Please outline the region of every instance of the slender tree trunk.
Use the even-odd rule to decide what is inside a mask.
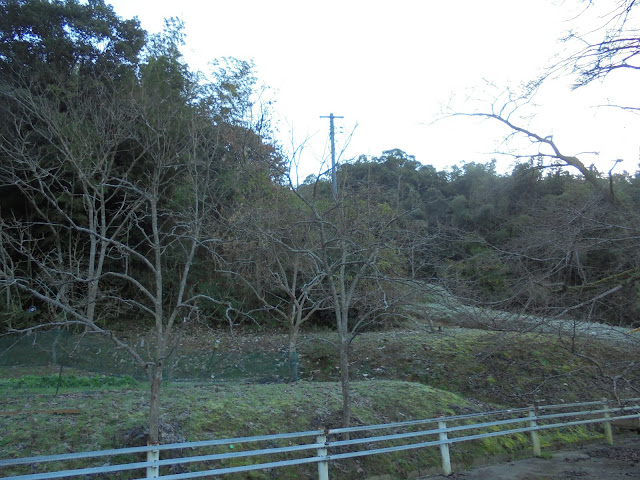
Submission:
[[[107,251],[107,242],[103,239],[107,238],[107,218],[105,208],[105,201],[103,192],[100,192],[100,204],[96,213],[96,232],[100,232],[101,238],[99,242],[99,249],[96,236],[92,236],[91,251],[90,277],[89,286],[87,294],[87,317],[93,322],[95,322],[95,314],[99,288],[99,280],[102,274]]]
[[[297,341],[299,330],[299,324],[294,320],[290,326],[289,339],[288,353],[289,369],[289,378],[290,382],[294,382],[298,381],[299,377],[298,364]]]
[[[342,408],[342,427],[347,429],[350,425],[351,419],[351,404],[349,378],[349,368],[348,347],[349,349],[348,339],[341,339],[340,346],[340,367],[341,379],[342,401],[343,401]],[[347,432],[344,436],[346,440],[349,438],[349,434]]]
[[[2,225],[0,222],[0,255],[2,258],[2,262],[4,266],[13,274],[13,268],[9,269],[9,265],[8,256],[5,251],[3,241]],[[7,308],[11,305],[11,293],[9,284],[7,282],[5,289],[5,304]]]
[[[163,368],[162,361],[160,360],[151,366],[150,382],[151,384],[150,405],[149,418],[149,431],[148,444],[153,445],[159,443],[159,426],[160,404],[160,397],[162,381],[162,372]]]
[[[351,408],[349,378],[349,322],[348,311],[350,302],[347,294],[346,275],[347,253],[346,241],[343,238],[341,242],[342,258],[339,273],[339,297],[336,298],[336,306],[337,323],[340,340],[339,352],[340,359],[341,386],[343,403],[342,416],[342,425],[344,429],[350,427],[351,413]],[[349,435],[347,432],[344,436],[345,440],[349,439]]]

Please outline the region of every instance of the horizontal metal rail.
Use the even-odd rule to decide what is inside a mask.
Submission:
[[[38,463],[87,458],[120,455],[138,453],[145,453],[149,451],[157,451],[219,446],[225,445],[278,440],[311,437],[317,436],[322,431],[316,430],[311,431],[244,437],[180,443],[154,445],[105,450],[62,454],[46,456],[27,457],[16,459],[10,459],[0,460],[0,467],[10,465]]]
[[[580,402],[551,405],[544,405],[536,406],[536,410],[547,410],[567,408],[601,405],[603,404],[603,400],[598,401]],[[640,402],[640,397],[632,398],[620,400],[620,404],[625,403],[636,403]]]
[[[201,471],[162,475],[162,479],[173,480],[219,475],[295,465],[312,464],[325,465],[325,474],[319,473],[321,479],[328,478],[326,466],[331,461],[436,446],[441,446],[459,442],[530,432],[532,436],[538,431],[598,423],[610,425],[612,421],[640,418],[640,397],[621,401],[621,407],[609,407],[606,401],[599,401],[519,408],[375,425],[223,439],[126,448],[0,460],[0,467],[14,466],[132,454],[147,453],[147,461],[92,467],[0,478],[18,480],[41,480],[145,469],[148,475],[140,478],[154,478],[159,476],[159,468],[164,466],[293,453],[316,451],[316,455],[298,458],[231,467],[221,467]],[[281,440],[304,439],[315,436],[315,442],[281,447],[274,447],[232,452],[159,459],[159,451],[218,447],[236,444],[270,442]],[[426,429],[346,440],[326,441],[326,437],[347,433],[416,427],[435,423],[439,428]],[[412,439],[437,435],[438,440],[433,440],[352,451],[343,453],[328,453],[327,449]],[[449,437],[449,435],[468,431],[510,426],[529,422],[528,426]],[[465,422],[475,419],[499,417],[497,420],[446,426],[446,423]],[[560,422],[556,420],[585,416],[596,417]],[[580,409],[555,413],[539,414],[544,411],[565,410],[569,408]]]
[[[343,459],[354,458],[379,454],[390,453],[441,445],[443,441],[435,440],[411,444],[388,447],[338,454],[333,454],[322,457],[315,457],[302,459],[243,466],[214,469],[198,472],[194,472],[181,474],[163,475],[161,479],[172,480],[195,478],[211,475],[219,475],[233,473],[238,473],[269,468],[327,461],[334,461]],[[638,414],[621,417],[590,419],[560,424],[545,425],[538,427],[526,427],[453,438],[447,440],[447,444],[501,436],[512,434],[529,432],[533,430],[541,430],[594,423],[626,418],[638,418]],[[455,427],[445,429],[429,431],[433,433],[461,430]],[[349,444],[344,442],[332,442],[327,446],[335,446]],[[470,425],[466,428],[476,428],[476,425]],[[522,421],[528,421],[529,417],[520,419]],[[146,480],[146,476],[135,480]],[[21,479],[28,477],[17,477]]]

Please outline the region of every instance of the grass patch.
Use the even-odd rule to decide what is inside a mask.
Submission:
[[[0,389],[26,389],[47,390],[60,388],[65,390],[76,389],[81,389],[126,388],[130,388],[138,386],[139,382],[130,376],[117,377],[100,375],[90,376],[62,375],[63,376],[51,375],[44,376],[30,375],[26,375],[16,378],[0,379]]]

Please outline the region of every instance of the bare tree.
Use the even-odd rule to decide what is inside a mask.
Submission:
[[[302,203],[310,225],[318,240],[317,245],[307,246],[304,251],[321,269],[323,276],[324,295],[334,315],[338,334],[339,363],[342,395],[342,423],[345,427],[351,424],[351,408],[349,362],[349,351],[351,343],[361,330],[372,323],[381,322],[393,314],[402,295],[393,289],[398,278],[397,271],[402,263],[398,258],[398,247],[394,240],[397,235],[393,228],[404,213],[399,214],[383,202],[377,202],[374,194],[375,188],[370,185],[344,186],[336,199],[330,194],[328,182],[317,181],[312,185],[296,186],[290,183],[291,190]]]
[[[211,224],[219,216],[213,210],[218,203],[219,185],[216,174],[218,132],[206,115],[180,101],[161,102],[136,88],[81,92],[74,98],[66,98],[62,109],[59,96],[29,90],[27,85],[21,89],[2,87],[4,114],[12,129],[4,129],[0,153],[9,160],[3,163],[0,174],[4,185],[12,185],[25,201],[25,211],[2,217],[2,240],[5,251],[14,259],[13,269],[3,268],[1,281],[7,287],[17,287],[25,294],[49,306],[53,316],[31,329],[75,324],[112,339],[118,348],[126,350],[145,371],[151,385],[149,428],[149,443],[157,443],[161,386],[164,363],[170,352],[174,324],[203,296],[195,289],[192,268],[199,250],[214,242]],[[153,321],[155,334],[154,349],[149,358],[105,327],[102,320],[113,311],[127,312]]]
[[[600,377],[605,378],[616,396],[623,385],[628,389],[637,389],[637,339],[625,334],[631,317],[628,312],[637,309],[635,299],[640,272],[636,248],[639,230],[637,215],[622,192],[616,191],[613,170],[620,160],[614,160],[607,178],[582,160],[582,154],[569,154],[560,147],[562,140],[541,132],[530,121],[535,113],[534,96],[543,85],[562,76],[574,78],[572,89],[578,89],[596,81],[604,82],[615,72],[632,72],[640,69],[640,45],[637,26],[638,2],[634,0],[617,0],[613,2],[583,2],[585,10],[573,20],[578,26],[562,39],[565,55],[539,78],[525,86],[522,94],[515,94],[507,88],[486,109],[453,114],[485,119],[506,128],[504,145],[510,149],[506,153],[518,159],[536,157],[536,169],[551,168],[577,172],[590,188],[574,194],[570,202],[537,203],[526,213],[532,221],[529,225],[521,225],[522,232],[506,245],[487,245],[487,253],[509,265],[512,276],[509,296],[492,305],[519,312],[518,329],[540,328],[544,331],[556,331],[562,344],[570,351],[591,363]],[[617,347],[630,350],[629,362],[614,363],[602,352],[591,348],[595,338],[616,343]],[[611,105],[637,113],[638,105]]]
[[[487,111],[451,114],[480,118],[503,125],[507,132],[503,145],[509,149],[505,152],[517,158],[536,158],[536,169],[573,169],[586,183],[569,198],[545,202],[539,201],[526,212],[531,222],[520,226],[521,231],[509,243],[499,246],[477,239],[487,247],[481,255],[491,257],[508,266],[510,274],[509,294],[490,304],[520,314],[511,327],[521,331],[541,330],[547,332],[553,331],[570,352],[589,360],[596,367],[597,375],[607,379],[615,396],[621,385],[631,389],[638,376],[635,360],[615,365],[589,348],[597,338],[614,342],[621,348],[637,348],[637,343],[623,333],[625,320],[608,317],[608,305],[615,304],[618,308],[635,290],[640,274],[636,245],[639,233],[637,215],[615,188],[611,170],[608,180],[592,167],[587,167],[580,158],[581,154],[567,155],[552,136],[537,132],[528,126],[528,117],[522,114],[523,107],[532,105],[532,99],[539,84],[535,82],[522,97],[506,91],[506,101],[495,101]],[[586,257],[590,259],[591,267],[587,266]]]
[[[127,224],[126,210],[122,208],[109,211],[109,206],[121,195],[126,195],[121,185],[109,184],[116,173],[117,146],[130,136],[131,123],[127,119],[125,100],[113,91],[109,94],[106,88],[97,96],[86,91],[71,99],[53,98],[45,92],[35,92],[28,88],[11,87],[7,85],[3,90],[3,96],[7,103],[21,108],[6,108],[5,114],[12,128],[6,130],[1,147],[8,161],[3,163],[1,170],[4,187],[14,189],[26,203],[24,211],[5,214],[3,222],[9,222],[21,231],[22,241],[15,243],[16,235],[8,235],[7,242],[14,240],[12,247],[27,258],[28,262],[43,270],[43,274],[33,277],[30,282],[40,283],[38,289],[45,290],[48,283],[58,285],[57,300],[68,305],[73,303],[90,323],[95,323],[98,292],[98,280],[102,275],[108,248],[107,238],[117,236]],[[110,108],[106,110],[96,103],[98,98],[109,98]],[[39,241],[44,238],[50,239],[45,246]],[[77,220],[80,216],[85,220],[81,225]],[[75,292],[74,285],[83,287]],[[51,243],[51,251],[44,253]],[[56,160],[45,160],[47,156]]]
[[[546,76],[553,76],[567,72],[576,77],[572,88],[580,88],[594,81],[604,81],[612,72],[628,70],[640,70],[640,39],[637,23],[637,12],[638,2],[634,0],[617,0],[603,4],[603,2],[585,1],[585,8],[573,21],[584,20],[587,26],[571,30],[562,40],[569,49],[569,54],[550,68]],[[587,23],[588,18],[592,12],[596,20]],[[624,106],[636,111],[639,106]]]
[[[274,191],[262,198],[259,205],[251,205],[231,218],[228,237],[232,238],[232,245],[225,256],[226,267],[219,269],[249,292],[248,297],[257,305],[257,309],[266,312],[287,327],[289,336],[288,343],[289,376],[291,381],[298,381],[298,340],[301,326],[319,312],[328,309],[326,299],[322,295],[322,284],[325,279],[325,273],[312,252],[316,249],[317,238],[310,223],[292,203],[294,199],[288,191],[276,186]],[[249,314],[253,312],[250,307],[245,313]]]

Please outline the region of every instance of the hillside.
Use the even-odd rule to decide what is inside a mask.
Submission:
[[[352,343],[352,365],[353,425],[374,424],[490,410],[507,406],[528,405],[535,399],[545,404],[602,398],[610,392],[610,386],[589,362],[562,349],[553,335],[491,332],[465,328],[446,327],[440,332],[400,329],[362,334]],[[335,334],[316,332],[304,334],[300,345],[301,381],[291,384],[275,378],[197,381],[167,381],[162,394],[161,433],[163,443],[306,430],[322,426],[337,427],[340,422],[340,391],[336,363]],[[123,376],[111,382],[70,366],[62,370],[67,379],[56,396],[58,366],[1,367],[0,390],[5,401],[0,420],[0,457],[23,456],[107,448],[144,443],[148,405],[148,385]],[[250,358],[258,351],[275,354],[286,346],[286,335],[245,333],[234,337],[222,332],[183,334],[181,362],[190,351],[193,356],[217,342],[217,354],[235,354],[235,359]],[[389,473],[402,477],[413,471],[436,471],[439,463],[437,449],[380,457],[338,464],[342,478],[362,478],[362,471],[369,475]],[[462,466],[486,456],[486,452],[525,453],[529,445],[525,435],[477,443],[465,442],[452,450],[453,461]],[[542,446],[558,445],[598,437],[598,433],[582,429],[546,433]],[[588,353],[609,355],[612,360],[622,360],[630,353],[626,347],[593,341]],[[36,413],[52,409],[72,412],[67,414]],[[82,378],[98,378],[91,382]]]

